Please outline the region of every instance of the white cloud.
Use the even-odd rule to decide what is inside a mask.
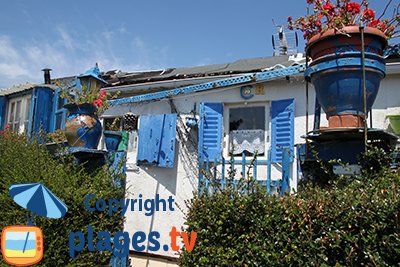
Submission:
[[[61,26],[56,27],[57,39],[55,40],[46,39],[34,40],[24,40],[27,42],[23,44],[13,41],[10,36],[0,35],[0,88],[6,87],[27,82],[41,83],[43,80],[41,69],[46,68],[53,68],[52,77],[59,77],[77,75],[82,73],[96,63],[100,66],[101,70],[105,71],[113,69],[127,71],[132,71],[162,68],[162,60],[167,59],[168,49],[164,47],[159,48],[149,47],[141,37],[135,36],[127,40],[126,38],[129,34],[124,34],[125,39],[118,39],[122,33],[128,33],[123,26],[115,31],[106,31],[92,32],[88,35],[79,36],[76,32],[70,32]],[[124,51],[115,47],[121,47],[120,41],[126,43],[128,41],[132,46],[127,45]]]
[[[9,37],[4,35],[2,36],[0,36],[0,59],[7,61],[12,61],[19,60],[19,55],[17,51],[13,46]]]
[[[114,36],[114,32],[112,31],[105,31],[101,33],[104,38],[109,42],[111,42],[113,40]]]
[[[57,26],[57,31],[59,34],[61,38],[61,43],[68,49],[73,50],[75,47],[74,41],[70,34],[63,28],[60,25],[58,28]]]
[[[25,68],[23,66],[19,65],[16,63],[0,63],[0,70],[1,76],[8,76],[12,79],[14,80],[16,78],[23,76],[29,76],[29,71]]]

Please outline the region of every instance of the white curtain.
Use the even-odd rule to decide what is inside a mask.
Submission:
[[[265,131],[262,129],[257,129],[255,130],[237,130],[231,131],[230,136],[231,143],[233,143],[233,154],[240,154],[245,151],[247,151],[254,154],[256,151],[260,154],[264,153],[265,143]],[[232,147],[229,148],[232,150]]]

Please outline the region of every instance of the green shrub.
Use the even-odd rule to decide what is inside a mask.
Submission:
[[[26,137],[6,133],[5,137],[0,135],[0,201],[1,205],[0,214],[0,228],[14,224],[26,225],[29,211],[17,205],[9,195],[9,187],[13,184],[41,182],[67,204],[68,211],[64,218],[56,219],[51,219],[35,216],[35,224],[43,230],[45,247],[43,260],[35,266],[106,266],[111,258],[111,252],[89,252],[86,245],[83,251],[78,253],[73,260],[69,255],[69,233],[79,231],[87,233],[87,225],[91,225],[96,233],[100,231],[108,231],[112,234],[122,229],[123,217],[117,214],[111,217],[105,212],[97,212],[91,213],[85,209],[83,200],[87,194],[96,194],[96,198],[110,199],[115,198],[119,199],[123,197],[123,188],[118,189],[113,185],[112,178],[106,166],[89,175],[81,166],[74,165],[70,157],[53,158],[43,146],[34,142],[26,143]],[[1,265],[8,266],[2,260]]]
[[[204,194],[196,196],[187,203],[189,209],[186,220],[187,231],[196,231],[198,235],[195,247],[191,252],[183,251],[180,258],[180,266],[342,266],[392,266],[400,264],[400,174],[382,174],[373,176],[354,177],[350,180],[343,181],[343,177],[331,181],[330,186],[324,188],[311,184],[304,186],[300,192],[280,198],[267,195],[263,189],[249,190],[253,193],[243,194],[242,190],[229,187],[211,195]]]

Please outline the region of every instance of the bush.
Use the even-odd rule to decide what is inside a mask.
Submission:
[[[183,251],[180,258],[180,266],[339,266],[343,265],[348,266],[388,266],[399,265],[400,259],[400,174],[381,173],[374,176],[353,177],[353,179],[338,178],[330,183],[329,187],[322,188],[311,184],[305,185],[300,192],[280,198],[268,195],[260,187],[246,192],[253,192],[246,194],[232,187],[210,195],[204,194],[196,196],[187,203],[189,209],[186,220],[187,231],[196,231],[198,235],[195,247],[191,252]]]
[[[0,136],[0,177],[1,181],[0,188],[0,202],[2,207],[0,211],[0,227],[2,228],[8,225],[26,225],[29,211],[17,205],[9,195],[9,187],[13,184],[41,182],[68,205],[68,211],[64,218],[52,219],[35,216],[35,224],[43,230],[45,247],[43,260],[35,266],[106,266],[111,258],[111,252],[89,252],[86,246],[82,252],[77,253],[75,258],[71,259],[69,255],[69,233],[79,231],[87,233],[87,225],[92,225],[95,234],[100,231],[107,231],[113,233],[122,229],[123,217],[117,214],[111,217],[105,212],[100,212],[91,213],[85,209],[83,201],[87,194],[96,194],[96,198],[108,199],[112,198],[123,199],[123,188],[118,189],[113,185],[112,178],[106,166],[89,175],[81,166],[74,165],[71,158],[65,157],[54,159],[43,146],[35,142],[26,143],[26,137],[17,135],[7,132],[4,136]],[[7,265],[2,261],[2,265]]]

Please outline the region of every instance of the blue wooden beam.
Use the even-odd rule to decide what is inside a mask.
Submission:
[[[231,86],[235,86],[247,84],[249,83],[260,82],[277,79],[287,76],[295,75],[305,71],[306,67],[305,64],[300,64],[284,68],[257,73],[245,74],[240,76],[232,77],[228,78],[200,84],[167,90],[159,92],[145,94],[141,95],[118,99],[113,100],[109,101],[109,105],[117,105],[147,101],[155,100],[160,99],[167,98],[178,95],[204,91],[214,89],[221,88],[225,88]]]

